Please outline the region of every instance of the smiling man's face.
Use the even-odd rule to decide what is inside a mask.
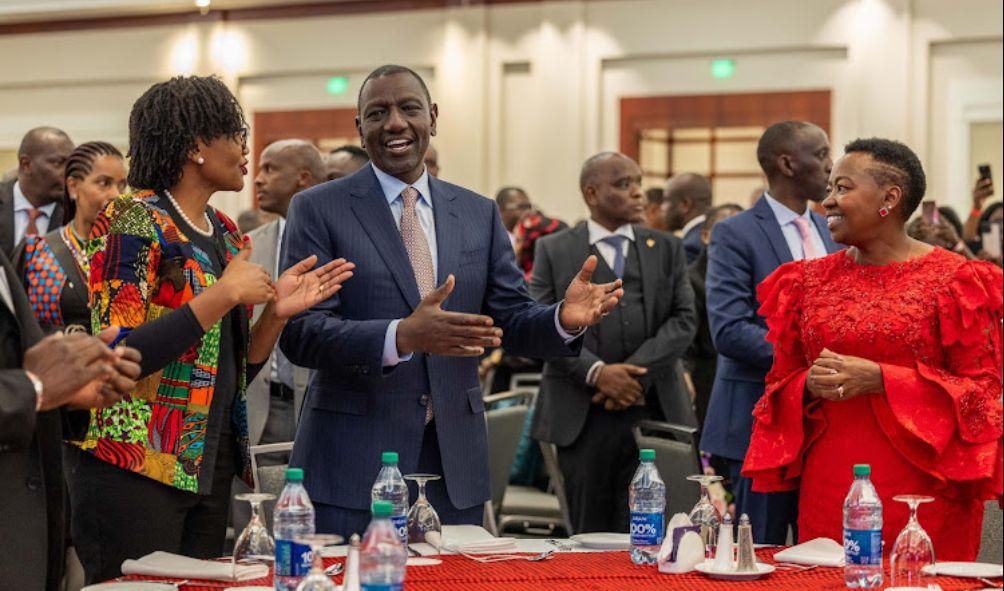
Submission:
[[[407,183],[412,183],[420,177],[425,167],[423,160],[429,145],[430,138],[436,131],[437,108],[435,104],[430,105],[420,81],[406,71],[370,79],[362,91],[357,125],[362,143],[377,168]]]

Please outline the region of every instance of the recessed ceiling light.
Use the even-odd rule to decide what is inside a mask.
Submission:
[[[201,9],[207,8],[211,5],[211,0],[195,0],[194,2],[196,7],[200,8]]]

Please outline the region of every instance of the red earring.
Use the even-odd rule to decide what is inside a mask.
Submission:
[[[883,207],[879,209],[878,214],[879,212],[880,217],[884,218],[888,216],[890,212],[890,208],[883,206]]]

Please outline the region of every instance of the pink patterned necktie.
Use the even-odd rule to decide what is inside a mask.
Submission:
[[[419,193],[415,188],[409,186],[402,191],[401,195],[403,207],[400,223],[400,232],[413,270],[420,294],[422,298],[435,289],[435,276],[431,252],[426,236],[422,228],[416,207]],[[429,424],[433,417],[433,403],[430,395],[426,404],[425,424]]]
[[[803,251],[803,259],[815,259],[822,256],[812,239],[809,225],[810,221],[800,215],[793,220],[800,234]]]

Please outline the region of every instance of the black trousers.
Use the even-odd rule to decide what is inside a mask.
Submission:
[[[321,503],[314,501],[316,529],[319,533],[331,533],[341,535],[347,540],[353,532],[362,536],[372,518],[370,510],[359,510]],[[426,497],[439,516],[442,525],[457,525],[464,524],[483,525],[484,509],[483,503],[469,508],[461,509],[454,506],[449,497],[444,480],[440,479],[426,483]],[[434,419],[425,427],[417,469],[417,473],[423,473],[443,475],[441,455]],[[414,482],[406,481],[409,488],[409,504],[413,503],[417,496],[417,488]],[[371,475],[345,475],[349,477],[375,478],[375,473]]]
[[[752,491],[752,479],[741,476],[742,461],[727,459],[735,499],[737,515],[746,514],[750,517],[754,542],[757,543],[785,545],[790,526],[794,543],[798,544],[798,490],[769,493],[761,493]]]
[[[639,464],[638,449],[633,437],[632,428],[637,421],[650,417],[651,411],[644,407],[634,407],[621,411],[606,411],[599,405],[591,405],[585,424],[577,439],[569,446],[556,448],[558,463],[563,476],[571,523],[575,533],[604,532],[628,533],[630,522],[629,499],[629,484]]]
[[[67,454],[67,478],[70,493],[72,538],[85,572],[85,584],[92,584],[120,576],[123,560],[139,558],[155,551],[165,551],[198,558],[214,558],[223,554],[230,499],[231,482],[236,470],[235,446],[229,436],[221,440],[210,495],[199,495],[179,490],[100,460],[88,453],[77,450]]]

